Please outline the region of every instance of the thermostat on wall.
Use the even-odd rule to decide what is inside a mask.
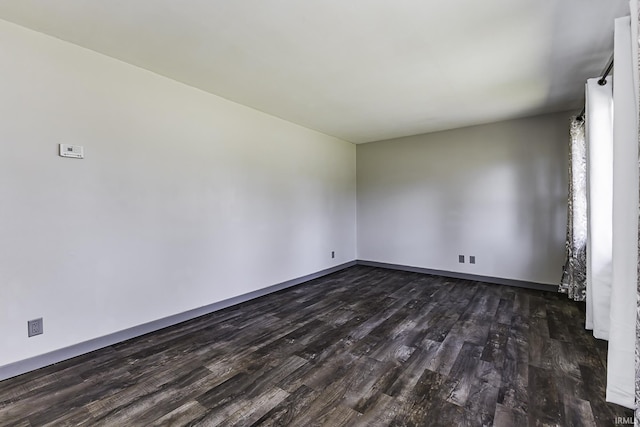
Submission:
[[[59,156],[66,157],[82,159],[84,158],[83,147],[81,146],[65,144],[59,144]]]

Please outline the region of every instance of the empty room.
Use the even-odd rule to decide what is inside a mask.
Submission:
[[[621,426],[639,423],[637,353],[640,349],[638,67],[638,0],[361,1],[204,0],[2,0],[0,12],[0,426]]]

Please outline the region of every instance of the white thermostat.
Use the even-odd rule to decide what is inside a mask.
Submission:
[[[83,147],[81,146],[66,144],[59,144],[59,155],[63,157],[75,158],[82,159],[84,158]]]

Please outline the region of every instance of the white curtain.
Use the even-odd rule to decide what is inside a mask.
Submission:
[[[618,18],[615,23],[614,73],[604,86],[599,84],[597,79],[588,79],[586,87],[586,114],[588,213],[587,262],[587,314],[586,325],[597,338],[609,340],[607,367],[606,400],[630,408],[635,408],[635,361],[638,249],[639,180],[638,163],[638,113],[634,80],[632,35],[630,17]]]
[[[638,113],[640,113],[640,81],[639,54],[640,40],[638,28],[640,21],[640,13],[637,0],[630,0],[631,20],[632,44],[632,64],[634,80],[635,95],[636,117],[640,120]],[[640,227],[638,233],[638,248],[637,253],[638,257],[637,284],[637,303],[636,326],[636,349],[635,396],[636,400],[635,417],[635,426],[640,427]],[[638,135],[638,143],[640,146],[640,135]]]
[[[612,245],[613,151],[613,96],[611,78],[604,86],[598,83],[599,78],[588,80],[586,86],[586,102],[585,121],[587,145],[588,227],[587,246],[587,272],[586,327],[592,330],[595,337],[601,339],[609,339],[611,283],[612,283]]]
[[[638,30],[640,19],[640,12],[638,6],[638,0],[630,0],[631,19],[632,49],[632,63],[635,93],[636,119],[640,110],[640,73],[638,55],[639,57],[640,36],[639,38]],[[640,227],[638,233],[638,247],[637,254],[638,258],[637,283],[636,337],[635,376],[635,397],[636,401],[635,416],[635,426],[640,427]],[[640,150],[640,134],[638,136],[639,152]],[[639,168],[640,166],[640,158],[639,160]]]
[[[638,206],[639,185],[638,166],[638,144],[637,115],[632,60],[631,17],[624,17],[615,20],[613,92],[614,106],[613,135],[613,224],[612,231],[613,253],[610,324],[607,368],[607,389],[606,400],[630,408],[634,408],[635,335],[636,300],[637,290]]]

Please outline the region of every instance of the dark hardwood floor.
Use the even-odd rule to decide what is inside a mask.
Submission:
[[[562,295],[461,280],[360,266],[353,267],[332,275],[69,360],[0,383],[0,425],[32,426],[53,425],[128,426],[166,425],[279,426],[524,426],[528,425],[613,426],[617,417],[631,417],[633,411],[604,402],[606,343],[594,339],[584,328],[584,309]]]

